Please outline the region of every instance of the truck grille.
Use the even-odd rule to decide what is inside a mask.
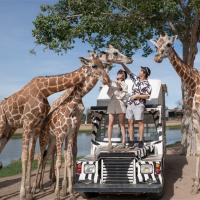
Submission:
[[[135,172],[134,168],[135,164],[135,160],[132,158],[123,158],[118,157],[116,158],[103,158],[101,161],[101,182],[104,183],[111,184],[120,183],[124,184],[131,183],[135,183]]]

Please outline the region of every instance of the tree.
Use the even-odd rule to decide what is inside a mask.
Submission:
[[[138,0],[81,0],[60,0],[59,2],[53,5],[45,5],[41,6],[41,12],[33,22],[35,27],[33,31],[33,35],[35,38],[36,44],[41,44],[46,46],[46,48],[53,50],[58,53],[66,51],[74,46],[76,39],[80,39],[84,42],[87,42],[92,45],[94,49],[98,49],[107,46],[109,42],[126,54],[131,55],[138,49],[143,49],[144,55],[145,56],[149,55],[152,51],[147,41],[163,32],[167,32],[169,34],[176,34],[182,44],[182,53],[183,61],[193,67],[195,57],[198,51],[197,45],[200,38],[200,28],[199,24],[200,14],[200,0],[148,0],[144,1]],[[183,89],[183,97],[187,96]]]

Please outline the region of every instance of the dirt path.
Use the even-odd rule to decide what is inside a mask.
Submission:
[[[190,191],[192,183],[192,177],[194,177],[195,169],[195,159],[191,157],[187,158],[183,156],[178,155],[178,148],[172,148],[168,149],[166,159],[166,178],[165,193],[162,200],[170,200],[168,199],[177,200],[200,200],[200,194],[195,195],[191,195]],[[12,200],[19,199],[19,192],[21,176],[12,176],[14,177],[0,178],[0,200]],[[97,200],[115,200],[113,199],[120,200],[126,200],[130,199],[135,200],[147,200],[149,196],[141,196],[137,197],[124,195],[120,196],[114,195],[102,195],[99,197],[91,199],[92,200],[96,199]],[[54,199],[53,187],[48,186],[48,179],[46,176],[45,181],[47,182],[45,186],[45,190],[36,194],[34,199],[49,200]],[[76,194],[78,200],[83,200],[83,198]],[[66,197],[62,199],[67,199]]]

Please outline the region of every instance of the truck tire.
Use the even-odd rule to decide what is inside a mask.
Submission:
[[[96,193],[90,192],[87,192],[83,193],[79,193],[82,197],[87,199],[96,197],[100,194]]]

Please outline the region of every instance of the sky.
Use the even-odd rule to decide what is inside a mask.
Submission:
[[[11,95],[15,92],[20,89],[29,81],[36,76],[43,75],[53,75],[67,73],[79,68],[81,65],[79,59],[80,56],[88,56],[88,50],[93,50],[88,44],[77,41],[74,49],[70,50],[65,55],[58,55],[51,50],[43,51],[43,47],[36,47],[36,55],[30,54],[30,50],[35,47],[34,40],[32,33],[33,26],[32,22],[40,12],[40,5],[46,3],[51,4],[57,1],[49,0],[0,0],[0,70],[1,68],[0,77],[0,100]],[[159,64],[154,62],[153,57],[154,59],[155,52],[146,58],[141,56],[141,52],[139,49],[133,57],[134,62],[128,66],[136,75],[139,71],[141,66],[148,66],[151,70],[151,78],[160,80],[168,86],[168,94],[166,97],[166,104],[169,108],[173,108],[177,106],[177,102],[181,99],[181,81],[171,65],[168,59],[163,60],[163,62]],[[98,95],[99,90],[98,89],[101,83],[98,83],[83,99],[84,104],[86,109],[92,106],[96,105],[96,98]],[[115,78],[116,74],[121,65],[117,65],[110,73],[111,80]],[[176,41],[174,46],[179,55],[181,54],[181,46],[178,40]],[[60,92],[49,97],[48,99],[51,104],[60,94]],[[199,66],[200,62],[199,60],[200,56],[198,55],[195,61],[195,66]]]

